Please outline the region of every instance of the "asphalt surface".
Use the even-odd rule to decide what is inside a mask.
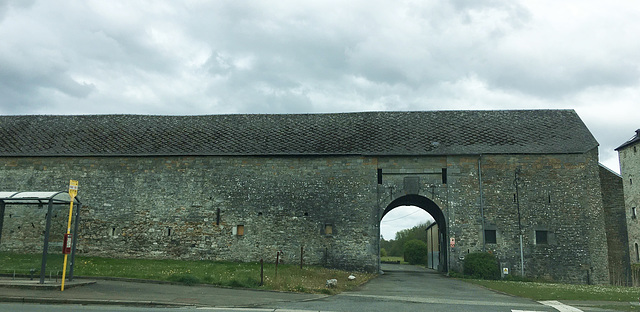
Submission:
[[[25,311],[57,311],[63,303],[75,311],[102,311],[104,306],[112,306],[111,310],[126,311],[147,311],[170,308],[227,311],[339,311],[533,311],[608,311],[585,303],[568,303],[579,308],[553,303],[543,303],[498,293],[482,287],[444,276],[437,272],[419,267],[400,265],[383,265],[384,274],[366,284],[356,291],[342,293],[334,296],[226,288],[203,285],[189,286],[161,283],[155,283],[127,280],[86,280],[77,278],[74,282],[65,284],[65,292],[60,292],[59,282],[47,281],[46,285],[34,286],[36,281],[0,279],[0,311],[14,311],[16,307]]]
[[[553,308],[531,300],[498,293],[482,287],[444,276],[437,272],[416,266],[400,265],[383,265],[382,269],[385,274],[369,282],[357,291],[347,292],[334,296],[306,302],[294,302],[263,305],[264,308],[323,311],[510,311],[558,311]]]
[[[202,285],[191,286],[118,280],[98,280],[91,284],[71,288],[61,292],[59,283],[49,282],[54,287],[47,289],[35,289],[31,287],[6,287],[13,285],[4,278],[0,282],[0,301],[8,302],[72,304],[117,305],[157,306],[176,307],[192,306],[215,307],[250,307],[260,305],[294,301],[297,302],[322,298],[327,296],[321,295],[225,288]],[[76,281],[83,280],[76,277]]]

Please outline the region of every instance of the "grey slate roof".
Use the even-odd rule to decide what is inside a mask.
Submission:
[[[637,131],[636,129],[636,134],[630,139],[614,150],[618,151],[637,142],[640,142],[640,129],[638,129]]]
[[[512,110],[508,111],[431,111],[409,112],[374,112],[319,114],[258,114],[236,115],[172,116],[138,115],[58,115],[0,116],[0,156],[115,156],[222,155],[449,155],[457,154],[583,153],[599,145],[574,110]]]

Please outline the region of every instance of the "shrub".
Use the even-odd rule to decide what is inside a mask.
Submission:
[[[463,271],[464,275],[471,277],[471,278],[496,280],[500,278],[500,270],[498,262],[496,256],[490,253],[482,252],[476,252],[467,254],[464,260],[464,267]]]
[[[420,240],[411,240],[406,242],[404,246],[404,255],[405,261],[412,265],[417,264],[426,264],[428,249],[426,243]]]
[[[385,248],[381,248],[380,251],[380,256],[382,257],[386,257],[388,255],[386,250]]]

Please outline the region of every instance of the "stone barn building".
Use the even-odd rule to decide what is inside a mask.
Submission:
[[[78,180],[82,204],[78,245],[79,254],[113,257],[199,259],[238,261],[274,260],[277,250],[283,253],[284,263],[299,263],[303,246],[305,264],[376,272],[379,268],[380,221],[390,210],[403,205],[418,206],[432,215],[437,223],[439,250],[438,268],[442,271],[461,270],[466,253],[486,250],[495,254],[511,274],[576,283],[608,283],[612,264],[624,268],[623,257],[629,258],[628,249],[608,245],[607,236],[619,229],[619,218],[607,218],[609,208],[619,206],[603,204],[611,189],[603,188],[597,142],[574,110],[520,110],[512,111],[449,111],[258,115],[159,116],[128,115],[40,116],[0,116],[0,191],[66,190],[69,179]],[[4,212],[0,251],[39,252],[46,208],[7,205]],[[54,218],[60,235],[51,235],[52,253],[61,240],[68,207],[59,207]]]
[[[640,129],[638,129],[633,137],[616,149],[618,153],[622,177],[620,182],[623,186],[624,192],[624,198],[623,209],[627,212],[623,215],[625,218],[628,231],[628,239],[624,242],[629,244],[631,263],[640,263],[640,222],[638,219],[640,204]]]

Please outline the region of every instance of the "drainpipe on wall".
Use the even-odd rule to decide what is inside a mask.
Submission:
[[[482,154],[479,155],[478,164],[479,188],[480,196],[480,206],[482,225],[482,251],[485,252],[486,250],[485,227],[484,206],[483,194],[482,175],[482,170],[481,166],[482,160]]]
[[[451,237],[451,227],[452,223],[451,218],[451,211],[452,207],[450,202],[449,193],[449,189],[450,181],[446,185],[446,194],[447,212],[447,216],[445,221],[446,225],[446,232],[442,236],[446,235],[446,237],[440,237],[438,234],[441,248],[440,253],[443,249],[446,250],[446,262],[447,276],[451,276],[449,274],[451,266],[451,258],[453,251],[449,246],[449,242],[445,241]],[[439,227],[438,232],[442,232]],[[448,158],[447,161],[448,164]]]
[[[382,272],[381,271],[381,265],[380,244],[381,228],[380,224],[381,220],[380,213],[381,208],[380,207],[380,199],[381,195],[380,194],[382,182],[382,168],[377,168],[377,193],[376,216],[376,220],[377,220],[376,224],[377,240],[376,238],[377,243],[378,257],[377,265],[378,273]],[[376,161],[377,163],[377,158]]]
[[[518,226],[520,242],[520,252],[521,276],[524,277],[524,268],[523,245],[523,236],[521,224],[520,204],[519,201],[519,183],[518,185],[519,180],[520,168],[515,169],[515,177],[514,181],[516,192],[516,203],[518,215]]]

